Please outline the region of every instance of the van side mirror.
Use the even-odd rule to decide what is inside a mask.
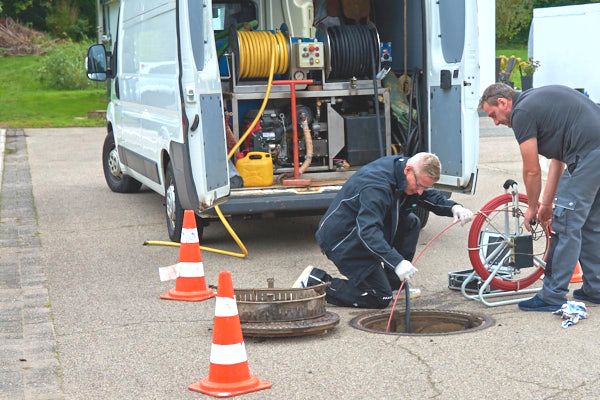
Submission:
[[[87,75],[88,79],[95,81],[105,81],[108,75],[107,60],[107,56],[106,51],[103,45],[99,44],[95,44],[90,46],[87,53],[86,62],[86,67]]]

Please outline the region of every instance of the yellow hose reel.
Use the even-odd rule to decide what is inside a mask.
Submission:
[[[275,62],[275,74],[287,74],[289,66],[289,51],[288,40],[282,32],[273,33],[269,31],[240,31],[236,33],[237,37],[237,54],[238,76],[240,79],[247,78],[267,78],[269,74],[270,60],[273,49],[276,53]]]

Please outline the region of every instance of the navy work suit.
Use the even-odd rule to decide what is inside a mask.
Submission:
[[[321,220],[316,235],[317,241],[323,252],[347,279],[338,279],[327,276],[325,280],[332,280],[326,291],[327,302],[337,305],[366,308],[386,308],[392,297],[392,290],[400,287],[400,282],[394,271],[395,267],[404,259],[411,260],[414,256],[420,231],[420,219],[412,212],[417,204],[441,216],[453,216],[451,208],[458,203],[445,198],[441,192],[433,189],[425,190],[422,195],[407,195],[403,192],[407,182],[403,173],[408,158],[398,156],[386,156],[367,164],[351,177],[342,188]]]

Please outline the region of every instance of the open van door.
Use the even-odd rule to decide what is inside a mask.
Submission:
[[[428,75],[426,80],[429,105],[429,151],[436,153],[442,161],[442,174],[439,184],[467,192],[473,192],[475,188],[478,156],[479,119],[477,110],[479,91],[479,81],[477,0],[440,0],[426,2],[426,14],[427,66]]]
[[[207,6],[203,0],[179,1],[180,7],[178,14],[179,38],[179,61],[180,75],[179,86],[181,97],[184,139],[182,145],[172,142],[171,150],[172,158],[181,161],[180,165],[174,164],[175,181],[185,183],[186,190],[181,189],[182,185],[178,185],[179,198],[183,208],[189,208],[202,211],[213,206],[230,193],[223,104],[218,63],[212,27],[212,8]]]

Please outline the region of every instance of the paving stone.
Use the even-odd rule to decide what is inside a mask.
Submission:
[[[22,375],[20,371],[6,370],[0,370],[0,399],[22,399],[24,395],[23,386],[23,379]]]
[[[41,241],[39,236],[25,138],[22,130],[6,130],[5,147],[0,202],[0,246],[2,250],[0,260],[0,399],[60,399],[64,398],[60,384],[60,367],[56,354],[56,337],[50,314],[51,312],[44,266],[40,264],[40,251]]]

